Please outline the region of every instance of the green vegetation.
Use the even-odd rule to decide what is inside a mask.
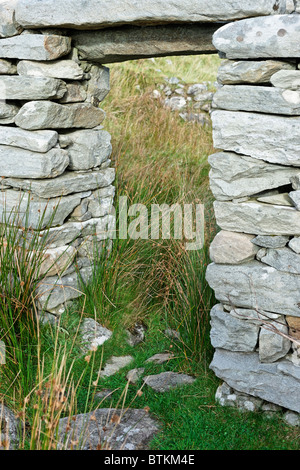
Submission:
[[[57,425],[59,418],[108,406],[146,408],[161,424],[161,431],[152,442],[152,450],[212,450],[299,449],[300,431],[287,426],[278,412],[271,419],[260,413],[247,413],[219,406],[214,398],[219,382],[209,368],[213,352],[209,340],[209,311],[216,301],[205,280],[205,268],[208,262],[208,247],[216,232],[212,205],[213,199],[209,189],[207,157],[213,150],[210,127],[182,121],[177,113],[164,108],[159,101],[153,98],[153,89],[167,77],[176,76],[187,84],[215,81],[218,57],[195,57],[143,60],[111,66],[112,91],[102,105],[107,114],[106,127],[113,136],[113,162],[117,170],[116,208],[120,196],[128,196],[130,203],[154,204],[201,203],[205,204],[205,247],[198,251],[187,251],[182,240],[115,240],[109,258],[99,254],[95,257],[94,277],[88,286],[82,286],[83,295],[62,318],[59,327],[36,325],[33,293],[35,285],[33,279],[24,293],[22,282],[13,297],[8,281],[21,241],[12,240],[8,258],[4,247],[5,233],[0,234],[0,264],[8,269],[1,272],[0,319],[0,338],[11,340],[7,365],[1,366],[0,397],[19,414],[25,426],[22,435],[22,449],[56,449]],[[143,366],[147,375],[169,370],[191,374],[197,379],[193,384],[162,394],[155,392],[140,381],[136,385],[127,383],[126,376],[129,369]],[[82,317],[93,317],[104,326],[114,331],[113,337],[95,352],[82,355],[78,331]],[[132,354],[134,362],[114,376],[104,379],[98,377],[98,372],[109,356]],[[133,326],[138,321],[143,321],[147,325],[146,340],[133,348],[127,344],[125,329]],[[173,359],[163,365],[145,364],[145,360],[154,354],[173,351]],[[114,391],[110,398],[101,402],[96,400],[95,394],[103,389],[110,389]],[[170,339],[165,333],[167,326],[180,332],[181,341]],[[24,277],[16,276],[19,280],[29,278],[25,271]],[[24,266],[29,266],[25,251]]]

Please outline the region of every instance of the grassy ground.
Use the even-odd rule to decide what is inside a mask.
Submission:
[[[218,57],[202,57],[184,57],[130,62],[111,66],[112,91],[102,105],[108,116],[104,127],[113,135],[113,162],[117,169],[117,185],[116,207],[120,196],[126,195],[131,203],[142,203],[149,207],[154,203],[203,203],[205,207],[205,247],[201,250],[189,253],[181,240],[115,240],[109,260],[100,255],[95,263],[94,278],[88,286],[83,287],[84,295],[62,319],[59,330],[46,326],[32,334],[33,321],[27,313],[33,309],[31,297],[21,298],[24,307],[20,315],[20,295],[1,304],[2,314],[9,309],[12,318],[7,320],[19,328],[11,328],[11,357],[1,374],[0,396],[19,413],[26,426],[22,448],[37,449],[56,449],[56,427],[60,417],[108,406],[146,408],[161,424],[161,430],[152,443],[151,448],[157,450],[268,450],[299,449],[300,439],[299,430],[287,426],[279,413],[270,418],[258,413],[242,413],[233,409],[219,407],[214,398],[219,381],[208,367],[213,353],[209,340],[209,312],[216,299],[205,281],[205,268],[208,262],[208,247],[216,232],[212,203],[213,199],[209,189],[207,156],[213,152],[210,126],[204,127],[182,121],[176,112],[170,112],[153,98],[153,91],[168,77],[176,76],[187,84],[209,81],[209,88],[213,89],[218,63]],[[142,386],[142,381],[135,385],[127,383],[126,376],[129,369],[143,366],[147,375],[168,370],[189,373],[196,377],[194,384],[162,394]],[[94,353],[85,355],[79,349],[78,327],[83,316],[94,317],[102,324],[114,331],[113,337]],[[131,354],[135,361],[113,377],[98,380],[98,372],[109,356]],[[125,328],[129,328],[139,320],[147,325],[146,340],[134,348],[126,343]],[[145,364],[145,360],[154,354],[173,351],[173,359],[162,365]],[[95,399],[95,394],[105,388],[115,391],[110,399],[100,402]],[[164,333],[167,326],[174,328],[181,334],[181,341],[172,340]],[[0,320],[0,331],[7,332],[7,323]]]

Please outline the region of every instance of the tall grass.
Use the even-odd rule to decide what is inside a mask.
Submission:
[[[21,395],[28,393],[33,382],[31,372],[37,360],[36,353],[36,346],[38,342],[37,333],[37,314],[35,300],[35,293],[40,280],[39,271],[44,258],[46,247],[46,237],[39,237],[39,230],[34,230],[28,225],[28,216],[30,212],[30,200],[27,205],[25,217],[20,221],[19,216],[21,210],[22,200],[21,198],[18,206],[11,212],[4,210],[0,227],[0,335],[0,339],[4,342],[6,349],[6,365],[1,366],[1,390],[6,384],[8,391],[14,382],[14,390],[22,391]],[[45,214],[41,215],[38,229],[42,228]]]
[[[93,305],[101,322],[114,327],[119,323],[129,326],[142,319],[146,320],[154,312],[159,312],[164,321],[180,331],[184,350],[187,356],[206,357],[209,349],[209,311],[214,301],[213,294],[205,280],[205,271],[208,261],[208,246],[216,231],[212,207],[212,196],[209,188],[207,156],[213,152],[210,126],[202,127],[196,124],[183,122],[177,113],[172,113],[153,97],[155,68],[162,65],[164,59],[159,59],[159,64],[151,61],[137,61],[124,65],[115,65],[111,67],[112,92],[103,105],[107,115],[106,127],[113,135],[113,161],[117,171],[117,190],[115,203],[117,210],[120,196],[127,196],[128,204],[143,203],[150,210],[151,204],[196,204],[201,203],[205,205],[205,246],[200,251],[187,252],[183,241],[172,238],[168,240],[116,240],[109,260],[97,262],[96,273],[87,297],[93,299]],[[210,70],[202,60],[181,58],[190,68],[193,60],[198,68],[206,71],[206,78],[214,79],[214,71]],[[217,60],[209,63],[216,70]],[[186,69],[183,75],[188,76]]]
[[[87,370],[83,366],[75,384],[72,367],[74,359],[78,354],[75,344],[78,333],[78,328],[74,330],[70,340],[66,341],[59,327],[54,330],[40,321],[41,312],[37,308],[37,288],[47,274],[44,265],[48,240],[48,231],[56,212],[54,209],[48,228],[43,226],[47,208],[42,214],[35,230],[29,226],[30,202],[29,198],[24,217],[21,194],[19,203],[11,212],[4,207],[0,230],[0,339],[5,346],[5,363],[0,365],[0,404],[4,403],[18,416],[20,424],[19,434],[19,448],[40,449],[54,449],[57,445],[57,430],[60,417],[66,413],[73,414],[76,410],[76,392]],[[0,448],[10,448],[11,444],[3,431],[2,417],[0,415]],[[72,324],[67,327],[72,330]]]

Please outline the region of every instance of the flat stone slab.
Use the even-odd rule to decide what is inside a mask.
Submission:
[[[0,76],[0,100],[28,100],[59,99],[63,97],[67,90],[65,83],[61,80],[53,78],[43,77],[8,76],[7,76]]]
[[[300,418],[298,413],[296,413],[289,411],[284,414],[284,419],[287,423],[288,425],[293,426],[300,426]]]
[[[93,217],[102,217],[111,213],[113,209],[114,196],[111,196],[103,198],[99,197],[98,192],[100,190],[96,190],[88,199],[88,212],[90,212]],[[132,335],[131,332],[127,331],[128,338],[127,339],[128,344],[135,345],[142,341],[142,335],[138,336],[139,335]]]
[[[156,375],[150,375],[143,378],[144,383],[156,391],[163,393],[180,386],[182,386],[194,383],[196,379],[186,374],[182,374],[174,372],[163,372]]]
[[[110,69],[104,66],[95,64],[90,67],[89,71],[90,79],[86,81],[87,93],[87,102],[91,103],[98,108],[99,105],[104,99],[110,91]]]
[[[6,221],[11,220],[15,214],[17,217],[14,223],[23,226],[25,225],[30,226],[34,229],[42,229],[48,227],[51,222],[52,226],[62,225],[70,213],[79,205],[81,200],[80,193],[77,195],[66,196],[59,198],[43,199],[28,193],[21,193],[12,189],[8,189],[1,193],[0,194],[0,218],[5,217]]]
[[[17,36],[1,40],[0,45],[0,58],[7,58],[24,59],[42,61],[54,60],[69,53],[71,49],[71,39],[65,36],[34,34],[25,34],[23,35]]]
[[[286,115],[291,116],[295,115],[296,116],[300,115],[300,91],[287,90],[279,88],[260,86],[238,85],[224,85],[215,93],[213,101],[213,107],[233,111],[246,111],[260,113]]]
[[[108,408],[96,410],[86,414],[75,415],[76,419],[62,418],[59,423],[59,441],[61,449],[92,450],[110,450],[114,451],[123,450],[133,451],[138,450],[147,450],[150,442],[159,430],[159,423],[150,416],[145,410],[139,409],[128,409],[124,411]]]
[[[246,59],[273,58],[276,50],[276,58],[298,58],[300,54],[300,19],[299,15],[279,15],[274,17],[270,16],[266,16],[262,18],[250,18],[226,25],[219,29],[214,35],[213,42],[217,50],[222,52],[229,59]]]
[[[51,129],[82,128],[92,128],[100,125],[105,117],[105,112],[88,103],[68,104],[63,105],[49,101],[30,101],[21,108],[15,119],[15,123],[20,127],[28,130]]]
[[[162,364],[171,360],[174,359],[174,355],[171,353],[158,353],[151,357],[146,360],[146,363],[149,363]]]
[[[73,32],[72,35],[75,47],[79,50],[80,59],[96,61],[102,64],[151,57],[160,57],[168,55],[189,54],[197,54],[212,53],[216,51],[212,43],[212,36],[220,25],[210,25],[204,24],[195,26],[190,24],[185,26],[175,25],[166,25],[142,27],[134,26],[123,28],[117,28],[100,30],[93,32]]]
[[[275,205],[281,205],[286,206],[293,207],[293,204],[291,199],[288,193],[281,193],[277,194],[257,197],[257,201]]]
[[[280,271],[283,271],[295,274],[300,274],[300,254],[297,254],[287,247],[281,248],[271,248],[266,251],[265,255],[260,258],[260,261],[269,265]]]
[[[48,311],[50,311],[63,304],[79,297],[83,294],[80,290],[80,280],[76,271],[67,275],[61,277],[55,276],[46,278],[45,280],[41,282],[36,290],[36,297],[39,307]],[[80,274],[82,281],[86,283],[92,275],[92,268],[88,267],[80,269]]]
[[[45,153],[52,149],[56,145],[58,141],[58,135],[56,131],[50,131],[46,130],[33,132],[24,130],[16,127],[6,126],[0,126],[0,145],[7,145],[17,147],[35,152]]]
[[[181,337],[180,332],[175,329],[167,328],[164,332],[165,335],[170,338],[175,340],[180,341],[181,339]]]
[[[54,248],[50,248],[45,250],[43,254],[42,261],[39,267],[39,271],[38,273],[39,277],[48,277],[58,275],[60,275],[69,268],[73,261],[75,257],[76,253],[76,249],[70,245]]]
[[[300,142],[300,117],[285,117],[272,115],[244,112],[239,112],[216,110],[212,112],[213,133],[214,147],[225,150],[234,152],[270,162],[283,165],[300,166],[299,148]]]
[[[49,247],[53,248],[68,244],[70,243],[79,237],[90,237],[94,240],[95,234],[99,240],[107,239],[110,234],[110,230],[113,230],[115,223],[115,217],[111,215],[99,218],[93,218],[82,222],[70,221],[67,222],[58,227],[51,227],[49,230],[41,231],[40,235],[46,238]],[[70,197],[74,197],[74,195]]]
[[[68,151],[58,148],[54,148],[45,153],[32,152],[32,151],[6,145],[0,145],[0,168],[1,176],[7,177],[39,179],[40,178],[54,178],[62,174],[69,164]]]
[[[217,0],[211,0],[208,4],[207,0],[174,0],[171,4],[158,0],[143,0],[139,2],[129,2],[121,6],[117,0],[103,0],[99,1],[95,0],[84,1],[66,0],[62,3],[57,4],[56,0],[44,0],[42,4],[37,0],[20,0],[16,6],[16,19],[23,27],[30,28],[61,26],[82,29],[96,29],[107,26],[114,26],[122,24],[154,24],[184,22],[208,22],[225,21],[254,16],[267,15],[286,12],[286,2],[282,0],[277,1],[271,0],[252,0],[251,4],[245,0],[237,2],[225,0],[221,3]]]
[[[72,60],[58,60],[50,62],[41,62],[25,60],[20,61],[17,66],[17,71],[19,75],[25,76],[46,77],[50,77],[58,79],[69,80],[82,80],[85,74],[83,70],[78,63]]]
[[[187,102],[185,98],[181,96],[173,96],[173,97],[165,99],[165,106],[169,108],[173,111],[182,110],[187,107]]]
[[[210,367],[218,377],[225,381],[229,386],[241,392],[249,394],[294,411],[300,412],[299,394],[300,378],[300,368],[294,365],[289,360],[281,360],[280,362],[269,364],[260,363],[258,353],[248,353],[234,352],[218,349],[215,353],[213,360]]]
[[[127,366],[133,361],[133,357],[128,355],[129,356],[119,356],[121,357],[112,356],[107,362],[103,370],[100,371],[99,374],[100,377],[108,377],[113,375],[117,373],[118,371]]]
[[[61,147],[67,147],[70,160],[70,169],[75,170],[87,170],[99,166],[108,159],[112,152],[111,137],[109,133],[105,130],[96,128],[96,129],[67,132],[64,134],[60,134],[59,139]],[[84,155],[84,160],[82,157]]]
[[[218,71],[218,82],[224,85],[249,84],[265,84],[270,83],[272,77],[278,72],[282,70],[291,70],[292,74],[295,70],[295,65],[291,64],[287,62],[272,60],[253,61],[223,60]]]
[[[223,201],[235,199],[258,194],[264,191],[278,188],[282,186],[290,184],[291,178],[295,177],[300,173],[297,168],[273,164],[244,155],[240,155],[232,152],[220,152],[209,156],[208,161],[211,167],[210,174],[210,186],[214,196],[218,200]]]
[[[300,212],[294,208],[286,206],[278,206],[256,202],[246,202],[236,203],[215,201],[214,206],[217,223],[222,230],[250,233],[256,235],[285,235],[287,236],[300,235]]]
[[[272,313],[264,310],[239,308],[233,307],[235,306],[224,305],[224,311],[229,312],[231,316],[237,319],[245,321],[249,321],[257,325],[261,326],[271,321],[275,320],[279,322],[284,323],[284,316],[280,314],[276,313]]]
[[[247,309],[270,312],[297,317],[300,317],[300,279],[298,275],[276,270],[276,269],[258,261],[253,261],[238,266],[210,264],[207,269],[206,274],[207,282],[215,292],[216,297],[221,303]]]
[[[68,171],[63,173],[63,174],[52,179],[38,179],[34,180],[30,179],[25,179],[9,178],[5,180],[8,185],[12,187],[30,191],[38,196],[42,198],[64,196],[69,194],[82,192],[83,191],[94,190],[98,188],[109,186],[115,180],[115,169],[109,168],[104,170],[88,172],[80,172]],[[1,160],[1,153],[0,155],[0,162]]]
[[[67,90],[65,94],[62,99],[59,100],[59,103],[73,103],[82,102],[86,100],[87,98],[87,93],[85,87],[82,82],[77,81],[75,82],[67,83],[66,86]]]
[[[107,389],[105,388],[95,394],[95,399],[102,402],[105,400],[111,399],[113,394],[116,390]]]
[[[289,237],[287,236],[269,236],[259,235],[252,240],[252,244],[253,243],[261,247],[270,248],[274,248],[272,249],[285,247],[288,243],[289,241]]]
[[[80,327],[80,331],[82,335],[83,349],[86,352],[91,351],[95,351],[105,342],[110,339],[113,333],[108,329],[99,324],[98,322],[91,318],[85,318],[82,322]]]

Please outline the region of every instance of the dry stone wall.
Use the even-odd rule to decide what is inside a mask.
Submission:
[[[99,105],[109,91],[109,69],[99,64],[79,61],[76,49],[72,47],[71,38],[62,33],[24,31],[20,34],[0,40],[0,62],[1,66],[0,89],[1,108],[0,113],[0,168],[1,178],[0,216],[2,223],[17,223],[21,228],[25,226],[47,238],[47,247],[38,275],[44,279],[39,285],[37,295],[38,307],[49,315],[61,316],[68,302],[80,296],[79,276],[86,283],[91,276],[95,246],[100,250],[109,248],[107,241],[113,234],[115,219],[113,208],[115,170],[110,166],[111,138],[102,125],[105,115]]]
[[[214,98],[212,116],[214,145],[218,151],[209,158],[211,187],[215,198],[215,214],[220,230],[210,248],[212,262],[207,271],[207,278],[219,302],[211,312],[211,341],[216,351],[211,366],[217,376],[226,381],[226,404],[234,391],[257,398],[300,413],[300,161],[299,157],[300,105],[300,2],[296,0],[209,0],[175,0],[168,2],[149,0],[122,2],[114,0],[1,0],[0,5],[0,168],[1,184],[0,213],[3,222],[9,213],[17,214],[19,229],[26,224],[48,240],[46,255],[40,270],[47,277],[39,284],[38,307],[49,315],[60,316],[70,301],[79,296],[78,276],[87,282],[92,272],[94,241],[102,249],[107,249],[115,224],[113,205],[115,173],[110,164],[111,147],[110,136],[102,126],[105,116],[100,104],[109,91],[109,69],[102,64],[135,58],[180,54],[219,53],[224,59],[218,74],[220,87]]]
[[[299,187],[300,167],[299,151],[300,95],[300,53],[298,37],[300,29],[300,15],[294,14],[245,19],[223,26],[215,33],[213,43],[224,58],[218,77],[220,87],[214,97],[212,118],[214,145],[220,151],[209,157],[211,189],[215,197],[215,215],[220,230],[210,248],[210,256],[213,263],[208,267],[206,277],[219,302],[211,311],[211,341],[216,351],[210,368],[233,389],[276,404],[300,413],[300,220]]]

